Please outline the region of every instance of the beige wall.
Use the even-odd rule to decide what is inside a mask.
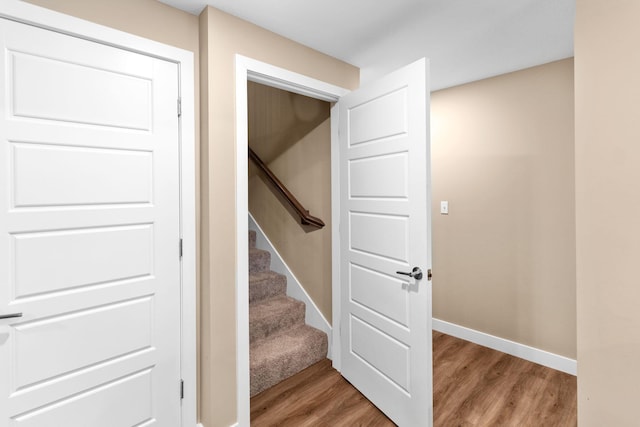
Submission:
[[[235,241],[234,226],[236,218],[235,205],[235,78],[234,55],[237,53],[347,88],[357,88],[359,75],[358,69],[212,8],[207,8],[200,17],[202,65],[201,72],[203,81],[202,118],[203,145],[202,160],[202,222],[202,330],[201,334],[202,352],[202,387],[200,416],[205,427],[229,426],[236,421],[235,340]]]
[[[640,389],[640,283],[639,275],[640,239],[640,52],[638,48],[640,4],[637,0],[578,0],[575,37],[576,127],[576,156],[577,290],[578,314],[578,418],[580,426],[637,426]]]
[[[198,53],[198,18],[190,14],[168,6],[155,0],[24,0],[24,1],[63,13],[163,43]],[[193,58],[197,61],[197,55]]]
[[[572,358],[576,357],[574,176],[573,60],[569,59],[432,93],[433,269],[433,317]],[[440,200],[449,200],[450,215],[439,215]]]
[[[322,219],[326,226],[321,229],[301,225],[299,217],[291,214],[291,210],[274,192],[271,185],[266,184],[262,175],[250,174],[249,183],[249,210],[329,323],[332,315],[331,280],[331,148],[330,103],[254,83],[248,86],[249,112],[249,145],[312,215]]]

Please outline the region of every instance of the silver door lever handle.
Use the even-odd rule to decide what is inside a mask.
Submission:
[[[410,277],[417,279],[415,280],[420,280],[423,278],[423,274],[422,270],[418,267],[414,267],[412,271],[413,272],[404,272],[398,271],[395,273],[399,274],[406,275]]]
[[[12,313],[10,314],[0,314],[0,319],[15,318],[22,317],[23,314],[21,313]]]

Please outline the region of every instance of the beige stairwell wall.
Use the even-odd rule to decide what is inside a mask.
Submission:
[[[578,321],[578,419],[580,427],[618,426],[617,427],[639,426],[638,407],[640,396],[640,97],[640,27],[638,23],[640,4],[637,0],[578,0],[575,33],[576,123],[576,156],[577,282]]]
[[[573,59],[560,61],[432,93],[433,281],[433,313],[436,318],[571,358],[576,358],[575,228],[574,205],[574,122]],[[440,215],[441,200],[449,201],[449,215]]]
[[[200,15],[202,96],[202,292],[202,328],[201,332],[202,358],[200,418],[205,427],[225,427],[236,423],[235,286],[235,174],[235,53],[240,54],[349,89],[355,89],[359,83],[359,69],[349,65],[213,8],[209,7]]]
[[[272,186],[266,182],[261,174],[256,174],[250,161],[249,192],[249,210],[329,323],[332,315],[331,282],[331,164],[330,103],[266,86],[250,82],[248,92],[249,145],[311,214],[323,220],[326,226],[321,229],[301,225],[299,217],[290,213],[291,209],[275,194]]]

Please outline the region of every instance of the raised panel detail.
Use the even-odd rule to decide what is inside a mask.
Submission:
[[[143,130],[151,130],[152,100],[152,86],[150,80],[83,65],[23,53],[11,52],[10,92],[13,115],[20,117]]]
[[[35,144],[13,143],[12,169],[13,169],[13,208],[69,206],[144,203],[152,202],[153,157],[151,152],[139,151]]]
[[[41,427],[46,426],[89,427],[142,426],[155,425],[152,412],[152,403],[151,396],[153,395],[151,370],[146,370],[80,393],[74,396],[17,416],[12,419],[12,425],[19,427]]]
[[[407,88],[404,87],[349,109],[349,124],[348,133],[350,146],[406,134],[408,129],[407,110]],[[394,113],[389,114],[390,111]]]
[[[14,293],[16,298],[59,291],[67,289],[149,275],[153,274],[153,227],[150,223],[132,226],[112,227],[17,234],[13,235],[14,281]]]
[[[351,324],[350,349],[352,353],[358,356],[369,366],[406,392],[409,392],[409,347],[392,337],[360,319],[352,315],[350,318]]]
[[[408,152],[386,155],[353,160],[349,160],[349,197],[354,198],[401,198],[406,199],[408,196]]]
[[[408,218],[403,216],[394,216],[358,213],[350,212],[350,245],[351,249],[366,253],[383,257],[402,262],[407,263],[408,253]]]
[[[386,275],[351,263],[350,268],[351,300],[368,308],[373,311],[406,327],[409,327],[409,294],[406,290],[407,283],[403,280]]]
[[[159,58],[149,44],[141,43],[136,51],[11,20],[0,19],[0,238],[0,314],[23,313],[21,317],[0,322],[0,426],[57,427],[119,427],[180,426],[181,411],[179,388],[181,368],[181,267],[178,244],[181,236],[180,123],[176,110],[181,91],[180,53],[166,51],[171,58]]]
[[[151,347],[153,305],[151,296],[134,300],[28,322],[16,325],[14,333],[15,343],[14,374],[16,390],[35,384],[81,369],[87,368],[123,355]]]

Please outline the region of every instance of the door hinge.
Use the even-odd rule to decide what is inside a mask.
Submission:
[[[183,240],[181,237],[179,240],[179,257],[182,258],[183,256]]]
[[[181,380],[180,383],[180,399],[184,399],[184,380]]]
[[[181,117],[182,112],[181,103],[181,98],[178,98],[177,101],[177,109],[178,117]]]

